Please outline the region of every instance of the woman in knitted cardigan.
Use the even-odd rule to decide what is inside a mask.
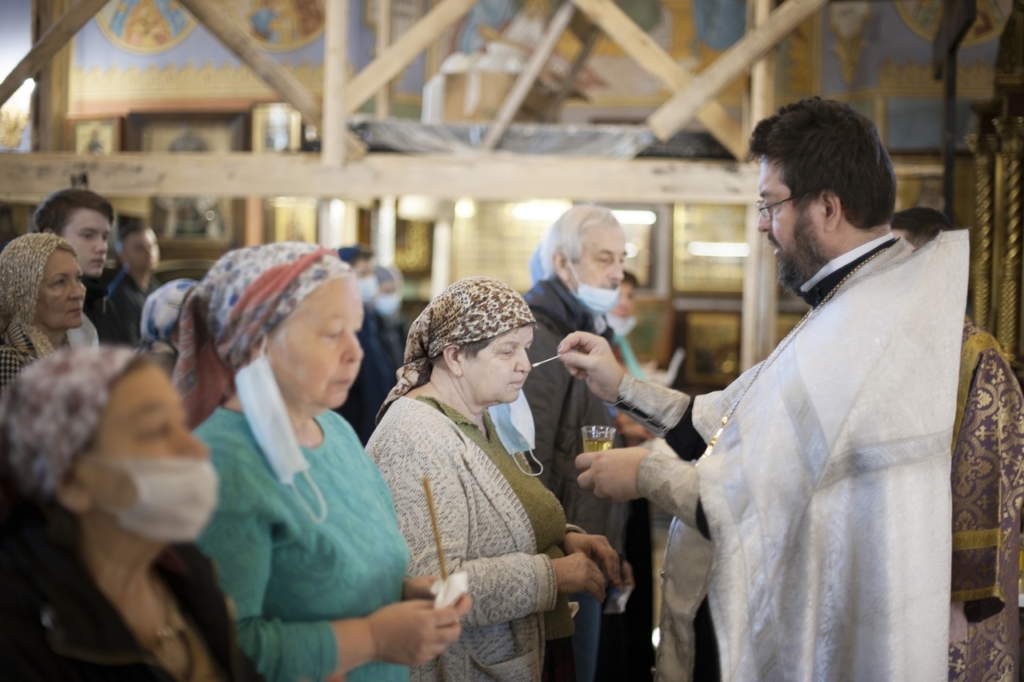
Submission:
[[[585,534],[567,524],[558,500],[534,476],[522,452],[509,452],[487,408],[516,401],[531,366],[525,352],[532,341],[534,320],[524,300],[510,287],[488,278],[472,278],[455,283],[430,304],[411,327],[399,381],[382,408],[378,426],[367,447],[392,491],[400,527],[409,547],[411,576],[441,573],[421,480],[430,477],[448,571],[466,571],[475,605],[463,621],[463,635],[439,659],[413,670],[412,680],[572,680],[572,617],[566,595],[587,590],[603,601],[606,581],[598,562],[613,582],[619,582],[618,558],[604,537]]]

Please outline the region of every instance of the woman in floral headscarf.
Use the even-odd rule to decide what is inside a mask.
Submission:
[[[334,252],[299,243],[280,243],[231,251],[223,256],[188,296],[179,321],[179,357],[174,376],[198,436],[208,444],[221,481],[221,503],[199,546],[219,564],[222,588],[236,601],[240,644],[270,681],[320,680],[345,675],[349,682],[407,680],[408,667],[431,660],[460,635],[458,620],[469,608],[469,598],[437,611],[429,599],[432,579],[405,580],[408,554],[385,483],[348,424],[331,409],[343,403],[363,357],[355,335],[362,322],[363,308],[353,276]]]
[[[458,281],[431,302],[411,327],[398,382],[382,408],[378,427],[366,448],[380,468],[394,496],[400,526],[410,547],[412,575],[434,574],[440,571],[427,510],[415,502],[422,496],[421,480],[428,475],[433,488],[448,571],[466,571],[475,605],[465,620],[465,633],[438,660],[416,669],[417,680],[575,680],[571,642],[573,623],[567,595],[586,590],[603,599],[606,581],[597,563],[602,563],[612,581],[618,583],[618,557],[605,538],[569,526],[558,501],[534,475],[523,451],[531,448],[518,417],[532,419],[520,393],[531,367],[526,352],[532,342],[535,320],[525,301],[511,287],[492,279],[480,277]],[[514,412],[504,409],[509,403],[519,403]]]
[[[216,583],[213,567],[193,544],[216,505],[217,481],[205,447],[189,432],[179,396],[162,371],[127,348],[79,347],[60,350],[28,366],[7,389],[0,404],[0,678],[25,682],[152,681],[175,682],[241,682],[262,679],[238,648],[228,606]]]
[[[12,240],[0,254],[0,392],[28,364],[67,343],[66,331],[81,326],[85,291],[75,249],[69,242],[53,234],[28,234]]]

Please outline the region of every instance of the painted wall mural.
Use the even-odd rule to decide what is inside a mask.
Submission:
[[[95,21],[111,43],[127,51],[145,54],[164,51],[178,44],[192,31],[197,22],[174,0],[118,0],[108,3],[98,14]]]

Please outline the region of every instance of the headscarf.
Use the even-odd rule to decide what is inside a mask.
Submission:
[[[377,417],[378,424],[392,403],[412,390],[427,383],[430,379],[431,367],[429,360],[442,354],[445,347],[452,345],[461,346],[493,338],[525,325],[534,325],[536,321],[525,300],[511,287],[494,279],[483,277],[474,277],[461,280],[449,286],[425,308],[410,328],[404,356],[405,365],[397,371],[398,382],[388,395]]]
[[[158,341],[169,343],[171,334],[177,326],[180,312],[184,301],[191,288],[196,285],[196,281],[191,279],[177,279],[164,284],[148,296],[143,307],[140,324],[141,341],[145,344],[151,344]]]
[[[182,395],[190,426],[194,428],[204,421],[233,392],[233,376],[250,360],[250,351],[261,343],[273,329],[311,293],[327,281],[344,276],[351,271],[339,259],[336,251],[298,242],[283,242],[231,251],[220,258],[187,298],[179,319],[178,359],[172,379]]]
[[[77,253],[71,243],[56,235],[47,233],[34,233],[21,236],[11,241],[0,253],[0,327],[6,333],[10,326],[18,325],[31,341],[39,357],[49,355],[54,350],[48,338],[34,324],[38,295],[48,258],[58,249],[66,250],[77,258]]]
[[[77,457],[86,449],[98,426],[113,386],[139,357],[130,348],[113,346],[63,348],[27,366],[7,388],[0,399],[0,472],[13,480],[17,495],[41,502],[51,498],[56,485],[61,481]],[[0,508],[14,500],[0,500]]]

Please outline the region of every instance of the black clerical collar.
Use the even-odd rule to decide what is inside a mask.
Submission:
[[[816,308],[841,281],[855,269],[867,260],[881,251],[887,249],[897,241],[894,236],[885,242],[868,251],[823,277],[806,291],[797,291],[798,295],[811,307]]]

